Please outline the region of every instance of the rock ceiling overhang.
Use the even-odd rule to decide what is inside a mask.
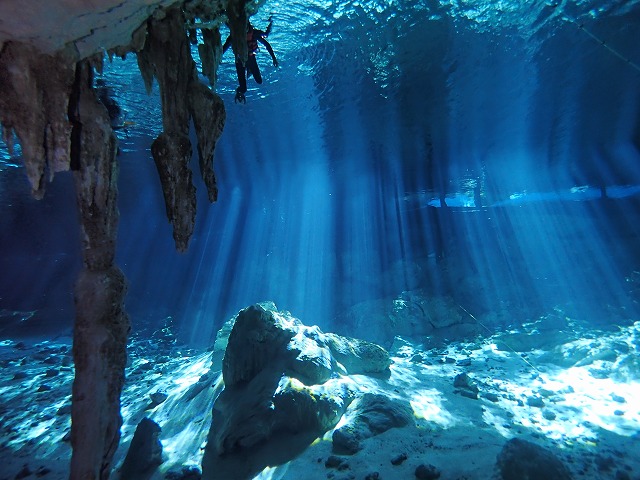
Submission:
[[[2,0],[0,4],[0,51],[6,41],[12,40],[32,45],[43,53],[52,53],[65,50],[74,58],[85,58],[102,50],[106,51],[130,43],[134,31],[160,7],[166,7],[176,3],[176,0],[59,0],[52,2],[38,0]]]

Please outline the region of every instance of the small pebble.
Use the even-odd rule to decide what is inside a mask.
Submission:
[[[66,404],[62,406],[56,411],[56,415],[61,416],[65,415],[69,415],[71,412],[71,404]]]
[[[159,391],[152,393],[149,396],[154,406],[156,406],[162,403],[167,400],[168,396],[169,395],[164,392]]]
[[[408,457],[406,453],[402,453],[396,456],[391,459],[391,463],[396,466],[402,464]]]
[[[554,395],[554,392],[550,390],[542,388],[538,391],[538,393],[539,395],[546,398],[551,396]]]

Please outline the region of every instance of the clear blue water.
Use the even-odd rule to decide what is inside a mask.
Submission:
[[[186,466],[199,470],[214,397],[221,390],[221,351],[206,352],[221,325],[245,306],[269,299],[307,324],[391,346],[393,363],[388,381],[359,377],[360,387],[409,401],[419,427],[367,442],[365,453],[350,457],[351,471],[361,479],[379,465],[383,478],[412,478],[416,462],[434,462],[447,478],[486,480],[507,437],[525,437],[553,449],[579,478],[605,480],[637,478],[640,382],[640,100],[640,3],[636,0],[488,1],[464,0],[266,1],[252,22],[263,29],[273,15],[272,43],[281,66],[275,70],[264,49],[257,54],[265,82],[259,86],[250,79],[246,105],[233,104],[236,81],[231,51],[226,53],[216,88],[227,108],[227,121],[214,158],[220,198],[211,206],[192,159],[198,202],[196,228],[186,254],[176,252],[149,146],[162,128],[157,84],[147,96],[134,56],[105,63],[104,75],[128,127],[119,130],[120,216],[117,261],[130,283],[126,303],[133,325],[123,402],[123,436],[116,463],[123,459],[138,421],[144,414],[163,424],[164,472]],[[72,290],[82,261],[72,175],[58,173],[42,201],[31,199],[18,145],[12,155],[0,141],[0,411],[4,424],[0,449],[12,463],[0,468],[0,477],[17,475],[25,461],[37,475],[50,468],[49,478],[68,478],[70,389],[73,376],[70,334],[74,316]],[[331,442],[317,442],[289,464],[265,470],[256,479],[342,477],[324,467]],[[480,386],[480,399],[458,395],[453,378],[467,371]],[[183,394],[205,378],[205,394],[186,402]],[[387,461],[404,448],[410,456],[402,468]],[[149,393],[166,392],[168,401],[149,408]],[[526,402],[544,398],[545,408]]]
[[[449,1],[289,2],[285,5],[268,0],[252,22],[263,29],[272,14],[275,23],[269,39],[281,64],[276,71],[264,49],[257,54],[265,82],[259,87],[250,78],[246,105],[232,103],[236,82],[231,52],[224,57],[217,88],[227,107],[227,122],[214,159],[221,194],[217,203],[209,206],[198,178],[198,222],[187,254],[175,253],[149,145],[162,128],[157,87],[147,96],[133,56],[106,62],[104,76],[130,127],[119,131],[121,168],[118,261],[130,282],[127,307],[140,326],[173,318],[187,342],[208,342],[218,326],[241,307],[269,298],[306,321],[330,329],[340,328],[341,316],[356,304],[419,289],[449,297],[478,316],[509,306],[517,323],[559,305],[572,305],[577,315],[592,314],[599,321],[611,305],[626,322],[637,317],[637,302],[627,280],[640,268],[637,235],[640,174],[640,59],[636,44],[640,22],[639,2],[513,2]],[[2,285],[1,308],[7,312],[39,312],[28,321],[57,329],[70,327],[73,311],[70,291],[79,263],[72,181],[59,173],[42,202],[30,200],[17,149],[11,157],[3,143],[0,149]],[[7,332],[17,326],[7,319]]]

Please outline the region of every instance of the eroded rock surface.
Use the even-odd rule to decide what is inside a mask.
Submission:
[[[395,298],[388,298],[372,300],[356,304],[339,318],[341,324],[348,326],[348,335],[359,331],[365,339],[382,345],[386,347],[390,347],[396,335],[415,337],[430,335],[436,337],[463,337],[475,333],[477,329],[473,318],[465,314],[452,298],[438,295],[433,295],[422,289],[403,292]]]
[[[345,374],[385,374],[390,364],[388,353],[379,346],[364,341],[323,333],[318,327],[308,327],[287,313],[279,312],[267,304],[258,304],[241,311],[237,316],[229,337],[223,363],[224,390],[215,402],[213,412],[213,421],[203,462],[203,478],[224,478],[225,472],[239,479],[249,477],[266,466],[286,462],[304,449],[316,438],[335,426],[351,402],[358,394],[357,385]]]

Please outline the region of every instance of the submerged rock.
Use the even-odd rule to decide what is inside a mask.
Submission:
[[[380,434],[392,428],[398,428],[414,424],[413,410],[407,402],[389,398],[387,395],[366,393],[349,407],[347,415],[350,419],[347,423],[334,431],[332,439],[334,453],[354,455],[362,448],[361,441]]]
[[[507,442],[497,457],[497,466],[501,473],[503,480],[517,480],[534,479],[557,480],[571,480],[572,476],[566,466],[550,451],[540,446],[524,440],[514,438]]]
[[[129,480],[144,479],[150,478],[153,472],[162,462],[162,445],[159,440],[161,429],[159,425],[148,418],[143,418],[138,425],[135,432],[126,457],[120,470],[120,478]]]
[[[415,477],[420,480],[435,480],[439,479],[441,474],[436,467],[430,464],[429,465],[421,464],[416,468],[415,473]]]
[[[165,475],[165,480],[200,480],[202,476],[200,470],[195,467],[182,467],[181,469],[169,470]]]
[[[247,478],[267,465],[284,463],[306,448],[313,440],[335,426],[357,393],[357,386],[343,374],[386,373],[390,364],[389,355],[383,348],[363,341],[323,333],[318,327],[308,327],[287,313],[278,312],[272,304],[258,304],[241,311],[236,318],[228,338],[222,369],[225,388],[214,404],[213,421],[203,462],[203,478],[218,478],[228,473],[238,479]],[[374,410],[368,413],[374,430],[380,430],[379,425],[393,420],[376,417]]]
[[[408,459],[408,455],[406,453],[402,453],[395,456],[390,460],[391,464],[395,466],[400,465],[405,461]]]
[[[539,408],[543,408],[545,405],[543,399],[538,396],[529,396],[526,401],[527,405]]]
[[[468,398],[478,399],[479,389],[475,381],[466,373],[462,373],[457,375],[454,379],[454,387],[456,388],[455,393],[457,393]]]

